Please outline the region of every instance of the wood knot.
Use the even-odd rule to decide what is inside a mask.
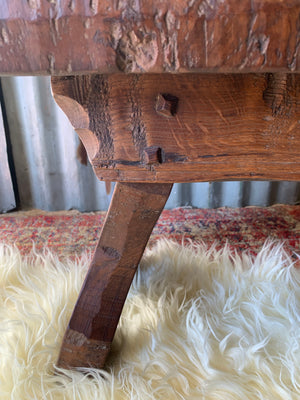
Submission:
[[[105,246],[101,246],[102,251],[104,255],[108,257],[110,259],[116,260],[120,260],[121,256],[121,255],[117,249],[110,247]]]
[[[129,73],[140,72],[147,72],[155,65],[158,54],[158,46],[155,32],[151,33],[146,33],[130,31],[119,40],[116,50],[116,63],[119,69],[123,72]]]

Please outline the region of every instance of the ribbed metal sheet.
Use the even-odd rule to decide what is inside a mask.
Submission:
[[[82,166],[76,158],[76,150],[78,143],[78,139],[69,122],[52,98],[50,90],[50,79],[46,77],[8,77],[2,79],[2,85],[10,131],[15,166],[21,206],[25,208],[37,208],[47,210],[61,210],[76,209],[84,211],[106,210],[109,204],[111,196],[106,195],[105,184],[96,179],[91,168]],[[216,182],[212,183],[175,184],[166,208],[172,208],[182,206],[205,207],[218,207],[222,206],[235,207],[254,205],[264,206],[276,203],[296,204],[300,196],[299,184],[294,182]]]
[[[7,154],[7,149],[6,140],[3,122],[1,107],[0,108],[0,213],[4,213],[16,207],[15,199],[12,182],[9,166]]]
[[[76,158],[76,149],[78,145],[78,139],[69,122],[65,116],[55,103],[51,95],[49,78],[41,77],[11,77],[2,79],[3,94],[6,107],[13,152],[20,201],[22,208],[35,208],[47,210],[61,210],[78,209],[82,211],[103,210],[108,207],[110,200],[105,191],[105,184],[96,179],[90,166],[86,167],[81,165]]]

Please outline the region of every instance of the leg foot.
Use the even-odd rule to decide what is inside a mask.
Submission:
[[[58,362],[59,366],[64,368],[81,367],[89,367],[102,368],[110,351],[111,344],[127,294],[139,262],[153,228],[167,200],[172,187],[172,184],[142,183],[117,183],[109,210],[87,275],[64,337]]]

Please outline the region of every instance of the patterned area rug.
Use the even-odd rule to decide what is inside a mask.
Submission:
[[[215,209],[200,209],[180,208],[172,210],[164,210],[152,234],[148,245],[152,246],[159,238],[163,237],[185,243],[191,240],[196,242],[203,241],[210,246],[215,242],[218,248],[223,247],[225,243],[229,243],[230,248],[238,251],[249,250],[253,255],[257,253],[267,239],[284,240],[287,250],[291,252],[300,252],[300,206],[291,206],[277,205],[265,208],[255,207],[250,207],[234,209],[225,208]],[[23,254],[29,253],[34,243],[36,250],[41,251],[44,247],[48,247],[61,257],[68,257],[78,255],[87,250],[92,251],[97,242],[105,217],[105,212],[95,213],[80,213],[75,211],[50,213],[37,210],[35,211],[5,214],[0,217],[0,243],[16,244]]]
[[[201,399],[205,400],[226,399],[246,400],[261,399],[300,399],[299,349],[300,331],[299,325],[300,269],[294,268],[300,252],[300,207],[280,206],[265,208],[223,209],[211,210],[179,209],[163,212],[149,241],[149,248],[141,263],[127,298],[113,344],[113,349],[105,371],[89,369],[83,372],[59,370],[55,366],[63,335],[79,291],[87,266],[87,259],[61,262],[50,254],[34,258],[22,257],[31,251],[33,244],[38,252],[47,246],[61,258],[78,255],[95,247],[106,213],[82,214],[77,212],[51,213],[34,212],[8,214],[0,218],[0,253],[1,293],[0,321],[1,325],[0,346],[0,398],[4,400],[26,400],[37,399],[54,400],[107,399],[130,400]],[[266,245],[256,258],[230,253],[229,249],[257,253],[267,239],[283,241],[287,254],[281,246]],[[161,241],[154,245],[162,237],[178,242],[204,242],[208,247],[215,242],[217,249],[229,244],[221,251],[201,245],[197,247],[180,247],[173,242]],[[14,248],[3,246],[1,242],[18,245],[22,255]]]

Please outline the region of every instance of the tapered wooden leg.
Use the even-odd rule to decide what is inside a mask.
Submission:
[[[117,183],[109,210],[87,275],[64,337],[58,361],[58,365],[65,368],[80,367],[91,367],[102,368],[110,350],[112,341],[126,297],[139,262],[153,228],[168,198],[172,185],[168,184],[146,183]]]

